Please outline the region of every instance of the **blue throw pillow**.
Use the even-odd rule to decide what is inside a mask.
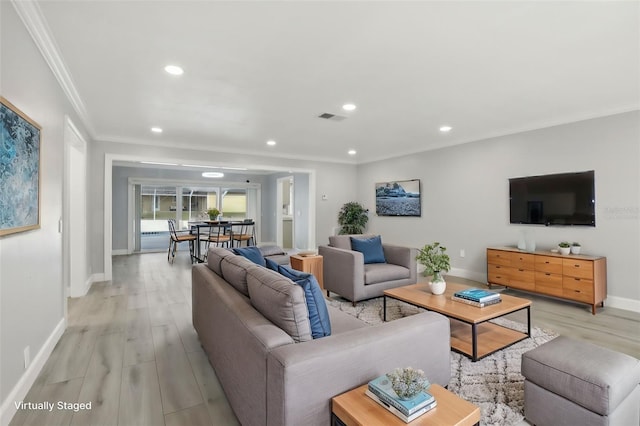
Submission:
[[[329,315],[323,294],[316,279],[313,275],[292,269],[280,264],[279,269],[280,274],[290,279],[295,283],[299,285],[303,288],[308,309],[312,335],[314,339],[331,335],[331,328]]]
[[[234,248],[233,250],[235,254],[240,255],[244,257],[261,266],[265,267],[266,263],[264,258],[262,254],[256,246],[250,246],[248,247],[238,248]]]
[[[266,266],[267,268],[276,272],[279,272],[279,264],[271,259],[265,257],[264,259],[266,264]]]
[[[363,253],[365,264],[380,263],[386,263],[380,235],[375,237],[367,238],[360,238],[350,237],[351,241],[352,250]]]

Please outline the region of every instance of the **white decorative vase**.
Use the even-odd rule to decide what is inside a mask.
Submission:
[[[570,249],[571,254],[576,254],[574,255],[580,254],[581,248],[580,246],[571,246]]]
[[[570,252],[570,247],[558,247],[559,253],[563,255],[568,255]]]
[[[439,295],[444,293],[446,289],[446,283],[440,272],[435,272],[432,278],[434,280],[430,282],[429,283],[430,289],[433,294],[435,295]]]

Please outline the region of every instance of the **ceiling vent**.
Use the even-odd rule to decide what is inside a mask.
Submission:
[[[342,121],[346,119],[347,117],[334,114],[330,113],[323,113],[318,116],[319,118],[334,121]]]

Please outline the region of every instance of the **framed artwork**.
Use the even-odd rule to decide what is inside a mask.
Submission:
[[[375,183],[376,200],[376,213],[380,216],[421,216],[421,191],[419,179],[411,179],[413,180],[396,181]]]
[[[1,126],[0,155],[0,236],[36,229],[40,228],[40,157],[41,127],[3,97],[0,96],[0,122]]]

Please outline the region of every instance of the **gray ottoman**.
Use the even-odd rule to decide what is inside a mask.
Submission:
[[[584,342],[561,336],[522,355],[521,371],[525,379],[525,416],[528,421],[538,426],[553,425],[606,425],[635,426],[640,424],[640,360],[627,355]]]

